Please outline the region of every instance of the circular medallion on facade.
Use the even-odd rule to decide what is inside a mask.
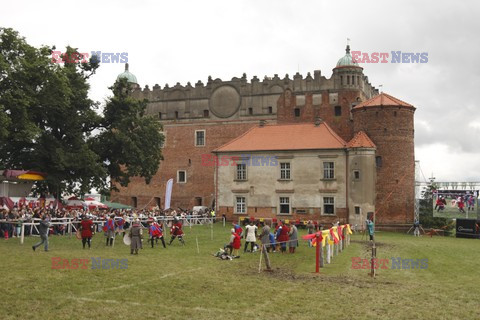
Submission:
[[[226,118],[230,117],[235,114],[238,110],[240,106],[241,101],[241,97],[237,90],[233,87],[228,85],[224,85],[219,87],[215,89],[211,96],[209,101],[209,105],[210,109],[215,116],[222,118]]]

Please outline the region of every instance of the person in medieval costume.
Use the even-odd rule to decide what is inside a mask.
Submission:
[[[245,238],[246,240],[244,248],[244,252],[247,252],[247,248],[249,243],[251,245],[251,249],[250,252],[254,252],[254,247],[256,243],[256,239],[257,231],[258,227],[255,225],[254,224],[253,220],[251,220],[249,226],[248,224],[245,228]]]
[[[291,253],[295,253],[296,246],[297,248],[298,246],[298,232],[297,228],[295,224],[292,224],[290,228],[289,235],[289,252]]]
[[[241,236],[236,233],[234,228],[231,229],[231,234],[229,243],[226,247],[230,249],[230,255],[233,256],[238,256],[238,250],[240,249],[241,245]]]
[[[286,224],[282,223],[282,225],[278,228],[277,233],[277,243],[280,244],[281,252],[284,253],[286,252],[287,243],[289,240],[289,235],[290,229]]]
[[[171,236],[171,238],[169,244],[170,246],[177,236],[179,240],[184,246],[185,244],[183,237],[184,234],[182,229],[182,225],[181,220],[180,222],[178,218],[175,218],[173,222],[173,224],[170,230]]]
[[[46,214],[44,214],[41,218],[41,220],[39,224],[39,228],[38,228],[41,241],[32,246],[33,251],[35,251],[37,247],[38,247],[43,244],[44,244],[44,249],[45,251],[49,251],[48,237],[51,224],[50,223],[47,219]]]
[[[154,219],[150,220],[149,221],[150,226],[149,227],[149,234],[151,243],[151,247],[154,248],[154,240],[156,244],[157,243],[159,238],[162,242],[163,246],[165,249],[166,247],[163,234],[163,229],[157,222],[155,217]]]
[[[131,239],[131,245],[130,243],[131,249],[131,254],[138,254],[138,251],[141,247],[142,233],[142,228],[139,219],[135,219],[130,229],[129,234],[129,235]]]
[[[103,230],[106,234],[107,237],[106,242],[106,246],[113,246],[113,242],[115,234],[115,223],[114,219],[115,215],[113,213],[106,222],[103,228]]]
[[[92,220],[87,217],[87,215],[83,215],[81,223],[81,234],[83,249],[85,249],[85,245],[88,244],[88,247],[90,250],[91,246],[92,230],[93,224]]]

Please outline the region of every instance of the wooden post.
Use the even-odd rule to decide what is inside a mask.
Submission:
[[[329,246],[331,246],[327,241],[326,246],[326,252],[327,258],[326,260],[327,264],[330,264],[331,260],[331,247]]]
[[[316,271],[314,272],[319,273],[320,261],[320,248],[322,244],[321,243],[319,240],[320,238],[318,234],[316,236]]]
[[[371,263],[370,268],[371,266],[371,272],[369,274],[370,276],[375,277],[376,273],[375,264],[376,255],[376,251],[375,242],[373,242],[372,248]]]
[[[324,249],[322,245],[322,243],[316,245],[320,245],[321,246],[320,253],[320,267],[323,268],[324,268]]]
[[[21,234],[21,244],[25,243],[24,242],[24,233],[25,227],[24,229],[24,224],[22,221]]]

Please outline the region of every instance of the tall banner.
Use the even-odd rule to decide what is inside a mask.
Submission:
[[[165,196],[165,205],[164,210],[166,210],[170,208],[171,197],[173,184],[173,178],[172,178],[167,181]]]

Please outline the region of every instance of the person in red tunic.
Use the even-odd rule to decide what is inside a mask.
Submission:
[[[81,233],[83,249],[85,249],[85,245],[88,244],[89,249],[91,248],[91,244],[92,232],[93,223],[91,219],[90,219],[85,215],[84,214],[81,223]]]
[[[171,239],[169,243],[170,246],[177,236],[179,240],[184,246],[185,244],[185,243],[183,239],[183,235],[182,224],[178,219],[179,218],[175,218],[173,222],[173,224],[170,231],[171,235]]]
[[[163,231],[162,227],[158,224],[156,219],[155,218],[147,222],[150,224],[149,231],[150,239],[151,243],[151,247],[154,248],[154,240],[156,244],[157,242],[158,244],[158,239],[161,239],[164,248],[166,248],[166,247],[163,235]]]
[[[241,247],[241,238],[234,228],[232,229],[231,230],[231,235],[229,244],[226,247],[230,249],[230,255],[233,256],[238,256],[238,251]]]
[[[287,243],[289,240],[289,235],[290,229],[286,224],[282,224],[279,228],[277,232],[277,243],[280,243],[281,247],[281,251],[282,253],[286,252],[286,249]]]

